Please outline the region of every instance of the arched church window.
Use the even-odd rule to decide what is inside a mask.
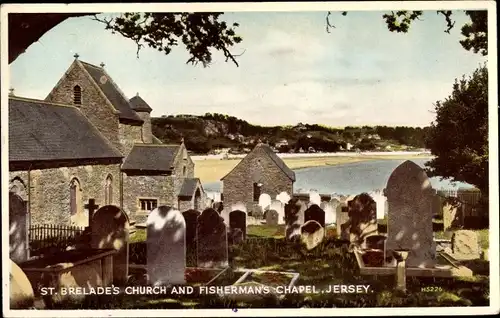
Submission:
[[[74,104],[81,105],[82,103],[82,96],[81,87],[79,85],[75,85],[73,89],[73,100]]]
[[[81,189],[80,184],[77,178],[73,178],[70,183],[70,211],[71,215],[74,215],[78,213],[80,209],[81,203]]]
[[[111,175],[108,175],[105,182],[105,204],[107,205],[111,205],[113,201],[113,187],[112,183],[113,179]]]

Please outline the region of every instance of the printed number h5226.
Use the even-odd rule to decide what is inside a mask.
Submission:
[[[421,288],[421,292],[442,292],[442,288],[441,287],[433,286],[426,286]]]

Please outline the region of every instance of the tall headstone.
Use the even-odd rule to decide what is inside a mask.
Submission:
[[[460,228],[461,224],[460,223],[461,218],[459,214],[460,210],[459,203],[454,198],[450,198],[446,200],[445,199],[442,207],[443,225],[444,231]]]
[[[377,210],[376,217],[378,219],[384,219],[385,217],[385,207],[387,199],[383,194],[384,193],[380,191],[376,191],[372,193],[369,194],[376,203],[376,212]]]
[[[350,235],[350,242],[357,244],[363,248],[365,245],[365,238],[371,235],[377,235],[378,233],[376,207],[376,202],[366,193],[362,193],[354,198],[350,203],[348,208],[349,210],[350,227],[349,231]]]
[[[264,193],[262,194],[261,194],[259,198],[259,203],[257,204],[261,207],[262,211],[266,211],[269,207],[272,201],[270,194]]]
[[[313,249],[320,244],[323,240],[325,236],[325,231],[323,227],[317,222],[313,220],[309,220],[301,226],[301,241],[305,244],[307,249],[309,250]]]
[[[196,262],[196,244],[197,246],[196,234],[198,218],[201,213],[202,212],[193,209],[183,212],[182,214],[184,218],[186,226],[186,252],[187,266],[191,266],[191,265],[195,266]]]
[[[170,207],[166,206],[160,206],[155,209],[148,215],[147,222],[147,270],[150,283],[155,286],[174,284],[185,284],[186,254],[186,222],[181,212]]]
[[[301,231],[300,233],[300,228],[304,223],[304,213],[308,206],[302,201],[296,198],[292,198],[289,203],[285,205],[285,221],[286,225],[285,234],[286,238],[289,240],[295,239],[296,237],[300,237]]]
[[[108,205],[102,207],[96,211],[92,218],[90,226],[91,228],[91,247],[99,249],[114,249],[118,251],[113,257],[113,284],[120,285],[127,283],[128,272],[129,250],[129,221],[127,215],[118,207],[112,205]]]
[[[342,202],[342,201],[337,205],[336,214],[336,232],[340,239],[345,240],[349,240],[348,223],[349,225],[348,205],[346,201]]]
[[[313,220],[317,222],[323,227],[325,226],[325,211],[324,211],[316,204],[312,204],[304,213],[304,219],[305,223],[311,220]]]
[[[287,204],[290,200],[291,199],[290,195],[286,192],[282,192],[276,196],[276,200],[278,200],[284,204]]]
[[[247,216],[248,215],[244,212],[240,210],[236,210],[229,213],[230,234],[231,233],[238,228],[241,232],[242,234],[242,238],[244,241],[246,237],[247,219],[246,221]]]
[[[213,268],[220,268],[228,266],[228,255],[227,230],[223,220],[215,210],[211,209],[207,209],[202,212],[198,219],[197,236],[197,263],[198,267]]]
[[[316,192],[310,192],[309,195],[309,206],[316,205],[318,205],[318,207],[321,203],[321,196]]]
[[[320,207],[324,212],[325,210],[325,224],[332,224],[336,223],[336,211],[337,207],[340,202],[336,199],[331,199],[333,200],[322,202]]]
[[[285,224],[285,204],[278,200],[273,200],[271,204],[269,209],[272,210],[276,211],[278,214],[278,224]]]
[[[29,250],[28,232],[29,218],[26,201],[23,200],[19,195],[9,192],[9,256],[12,261],[19,263],[28,260]]]
[[[434,192],[432,188],[431,183],[424,170],[412,161],[407,160],[395,169],[389,178],[385,192],[387,198],[389,207],[388,222],[388,236],[385,247],[389,250],[406,249],[410,250],[407,261],[408,267],[433,267],[435,263],[433,249],[432,206],[432,197]]]

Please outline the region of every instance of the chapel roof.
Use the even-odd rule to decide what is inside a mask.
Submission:
[[[130,99],[130,101],[129,101],[131,105],[133,110],[138,111],[151,113],[152,109],[148,104],[149,103],[145,102],[137,93],[137,95]]]
[[[122,158],[121,153],[111,145],[107,139],[87,119],[75,106],[57,104],[40,100],[17,97],[9,97],[9,162],[45,161],[50,160],[66,160],[112,158]]]
[[[187,197],[191,198],[194,195],[197,188],[200,183],[200,179],[198,178],[185,178],[182,187],[179,193],[178,197]]]
[[[143,121],[136,113],[132,108],[132,106],[116,84],[114,82],[104,69],[103,67],[99,67],[89,63],[78,60],[81,64],[90,75],[92,79],[97,85],[101,90],[106,97],[110,102],[119,112],[119,119],[128,122],[143,123]]]
[[[123,163],[122,168],[123,171],[129,171],[133,170],[138,171],[161,172],[168,172],[173,170],[174,160],[180,148],[180,145],[150,144],[135,144]]]

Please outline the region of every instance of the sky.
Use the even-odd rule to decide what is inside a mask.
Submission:
[[[134,42],[104,29],[103,25],[86,17],[68,19],[48,32],[10,65],[11,86],[17,96],[44,99],[69,67],[78,52],[80,60],[97,65],[104,63],[107,71],[129,99],[138,94],[153,108],[152,116],[159,117],[163,115],[219,113],[231,115],[258,125],[294,125],[298,123],[319,124],[335,127],[370,125],[405,126],[428,126],[435,118],[434,103],[449,96],[455,79],[472,73],[486,58],[463,49],[460,44],[460,28],[468,19],[462,11],[453,12],[457,24],[450,34],[445,33],[446,24],[444,18],[435,11],[425,11],[422,20],[412,24],[408,34],[389,33],[380,11],[350,11],[346,17],[335,11],[330,18],[335,27],[326,33],[325,11],[314,12],[226,12],[220,19],[241,24],[235,31],[244,41],[230,49],[235,54],[243,53],[238,59],[239,67],[225,59],[221,52],[213,52],[214,63],[207,68],[185,64],[189,57],[181,45],[167,55],[146,47],[136,56],[137,47]]]

